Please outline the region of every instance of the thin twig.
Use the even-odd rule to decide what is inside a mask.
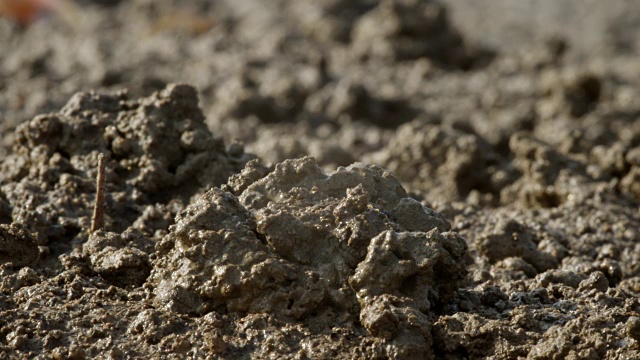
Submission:
[[[96,195],[90,233],[92,233],[100,229],[104,226],[104,213],[105,191],[105,172],[104,155],[100,153],[98,159],[99,162],[98,167],[98,171],[96,183]]]

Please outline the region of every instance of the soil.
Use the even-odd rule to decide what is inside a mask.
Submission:
[[[455,23],[470,17],[469,12],[453,20],[446,4],[416,0],[334,0],[122,1],[82,0],[74,9],[61,9],[27,25],[0,17],[0,335],[0,359],[184,358],[399,359],[640,359],[640,144],[640,66],[621,24],[615,32],[627,46],[602,47],[590,52],[558,36],[521,40],[518,46],[486,47],[494,41]],[[106,162],[104,228],[90,232],[100,154]]]

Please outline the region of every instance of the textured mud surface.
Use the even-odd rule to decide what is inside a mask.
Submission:
[[[193,358],[602,359],[640,359],[640,108],[639,67],[632,48],[615,46],[587,54],[560,38],[523,40],[519,49],[481,47],[494,41],[458,30],[444,5],[422,0],[329,1],[145,1],[104,2],[79,1],[82,17],[50,16],[25,28],[0,17],[0,359]],[[106,159],[105,228],[90,234],[99,153]],[[620,41],[630,40],[618,24]]]

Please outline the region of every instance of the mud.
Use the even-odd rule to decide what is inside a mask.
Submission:
[[[26,27],[0,17],[0,319],[0,359],[187,358],[604,359],[640,359],[640,213],[640,133],[636,49],[616,46],[587,51],[558,36],[533,40],[523,34],[519,46],[485,47],[495,41],[456,25],[470,16],[457,6],[417,0],[331,1],[146,1],[111,2],[81,0],[79,18],[52,15]],[[106,160],[105,227],[90,233],[99,154]],[[614,35],[629,44],[629,36],[618,24]]]

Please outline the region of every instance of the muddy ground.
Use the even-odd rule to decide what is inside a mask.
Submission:
[[[0,17],[0,359],[186,358],[405,359],[640,359],[640,101],[640,69],[632,37],[623,28],[637,23],[630,14],[614,29],[606,46],[590,49],[564,33],[522,38],[517,46],[490,47],[494,41],[462,24],[472,13],[453,18],[446,5],[420,0],[377,0],[171,1],[80,1],[76,12],[52,14],[26,27]],[[106,161],[105,226],[90,233],[100,153]],[[498,4],[490,15],[501,20]]]

